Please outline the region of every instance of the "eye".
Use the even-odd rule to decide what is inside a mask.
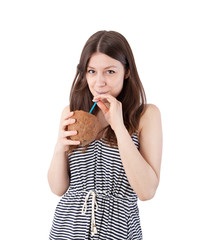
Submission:
[[[95,71],[93,70],[88,70],[88,73],[91,74],[95,73]]]
[[[107,73],[110,74],[114,74],[116,72],[112,70],[108,70]]]

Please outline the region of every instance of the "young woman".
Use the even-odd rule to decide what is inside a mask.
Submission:
[[[77,68],[77,72],[70,92],[70,104],[64,108],[61,118],[58,139],[54,151],[54,155],[48,173],[48,180],[52,192],[62,197],[57,206],[50,234],[50,239],[91,239],[108,240],[113,239],[124,240],[142,240],[142,232],[139,211],[137,203],[138,198],[143,201],[153,198],[159,183],[162,152],[162,131],[160,111],[156,105],[146,103],[146,96],[137,71],[132,51],[127,41],[120,33],[113,31],[99,31],[92,35],[85,44]],[[78,131],[67,131],[67,125],[74,124],[73,111],[78,110],[89,112],[95,100],[97,104],[92,113],[99,119],[101,127],[96,139],[86,146],[81,146],[79,141],[72,141],[69,136],[76,135]]]

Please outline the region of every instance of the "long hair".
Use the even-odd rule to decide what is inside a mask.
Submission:
[[[128,131],[131,136],[134,133],[138,134],[138,129],[140,118],[143,113],[146,102],[146,97],[144,89],[139,77],[136,66],[133,54],[128,42],[127,41],[124,36],[117,32],[113,31],[98,31],[90,37],[83,48],[77,70],[71,89],[69,101],[70,103],[70,111],[81,110],[88,112],[91,109],[93,96],[90,91],[88,85],[86,77],[87,68],[90,58],[92,54],[98,52],[103,53],[121,62],[124,67],[125,71],[130,73],[128,78],[124,79],[123,87],[120,93],[116,99],[122,103],[122,108],[124,124]],[[112,147],[117,146],[117,140],[114,132],[109,125],[101,131],[106,130],[105,137],[107,141]],[[79,146],[69,146],[69,152],[73,152],[71,151]],[[99,109],[97,107],[93,109],[93,114],[96,115]],[[88,146],[88,145],[84,149],[85,152]]]

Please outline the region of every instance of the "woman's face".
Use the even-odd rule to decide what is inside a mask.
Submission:
[[[89,88],[93,96],[95,96],[99,94],[100,93],[107,93],[115,97],[117,97],[121,91],[123,87],[123,83],[125,75],[125,71],[123,65],[118,61],[113,58],[112,58],[105,54],[99,52],[95,52],[91,57],[88,64],[87,68],[86,77]]]

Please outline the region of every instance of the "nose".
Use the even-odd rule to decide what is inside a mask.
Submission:
[[[102,73],[98,73],[100,74],[97,74],[96,83],[97,87],[101,87],[106,85],[106,83],[104,75]]]

